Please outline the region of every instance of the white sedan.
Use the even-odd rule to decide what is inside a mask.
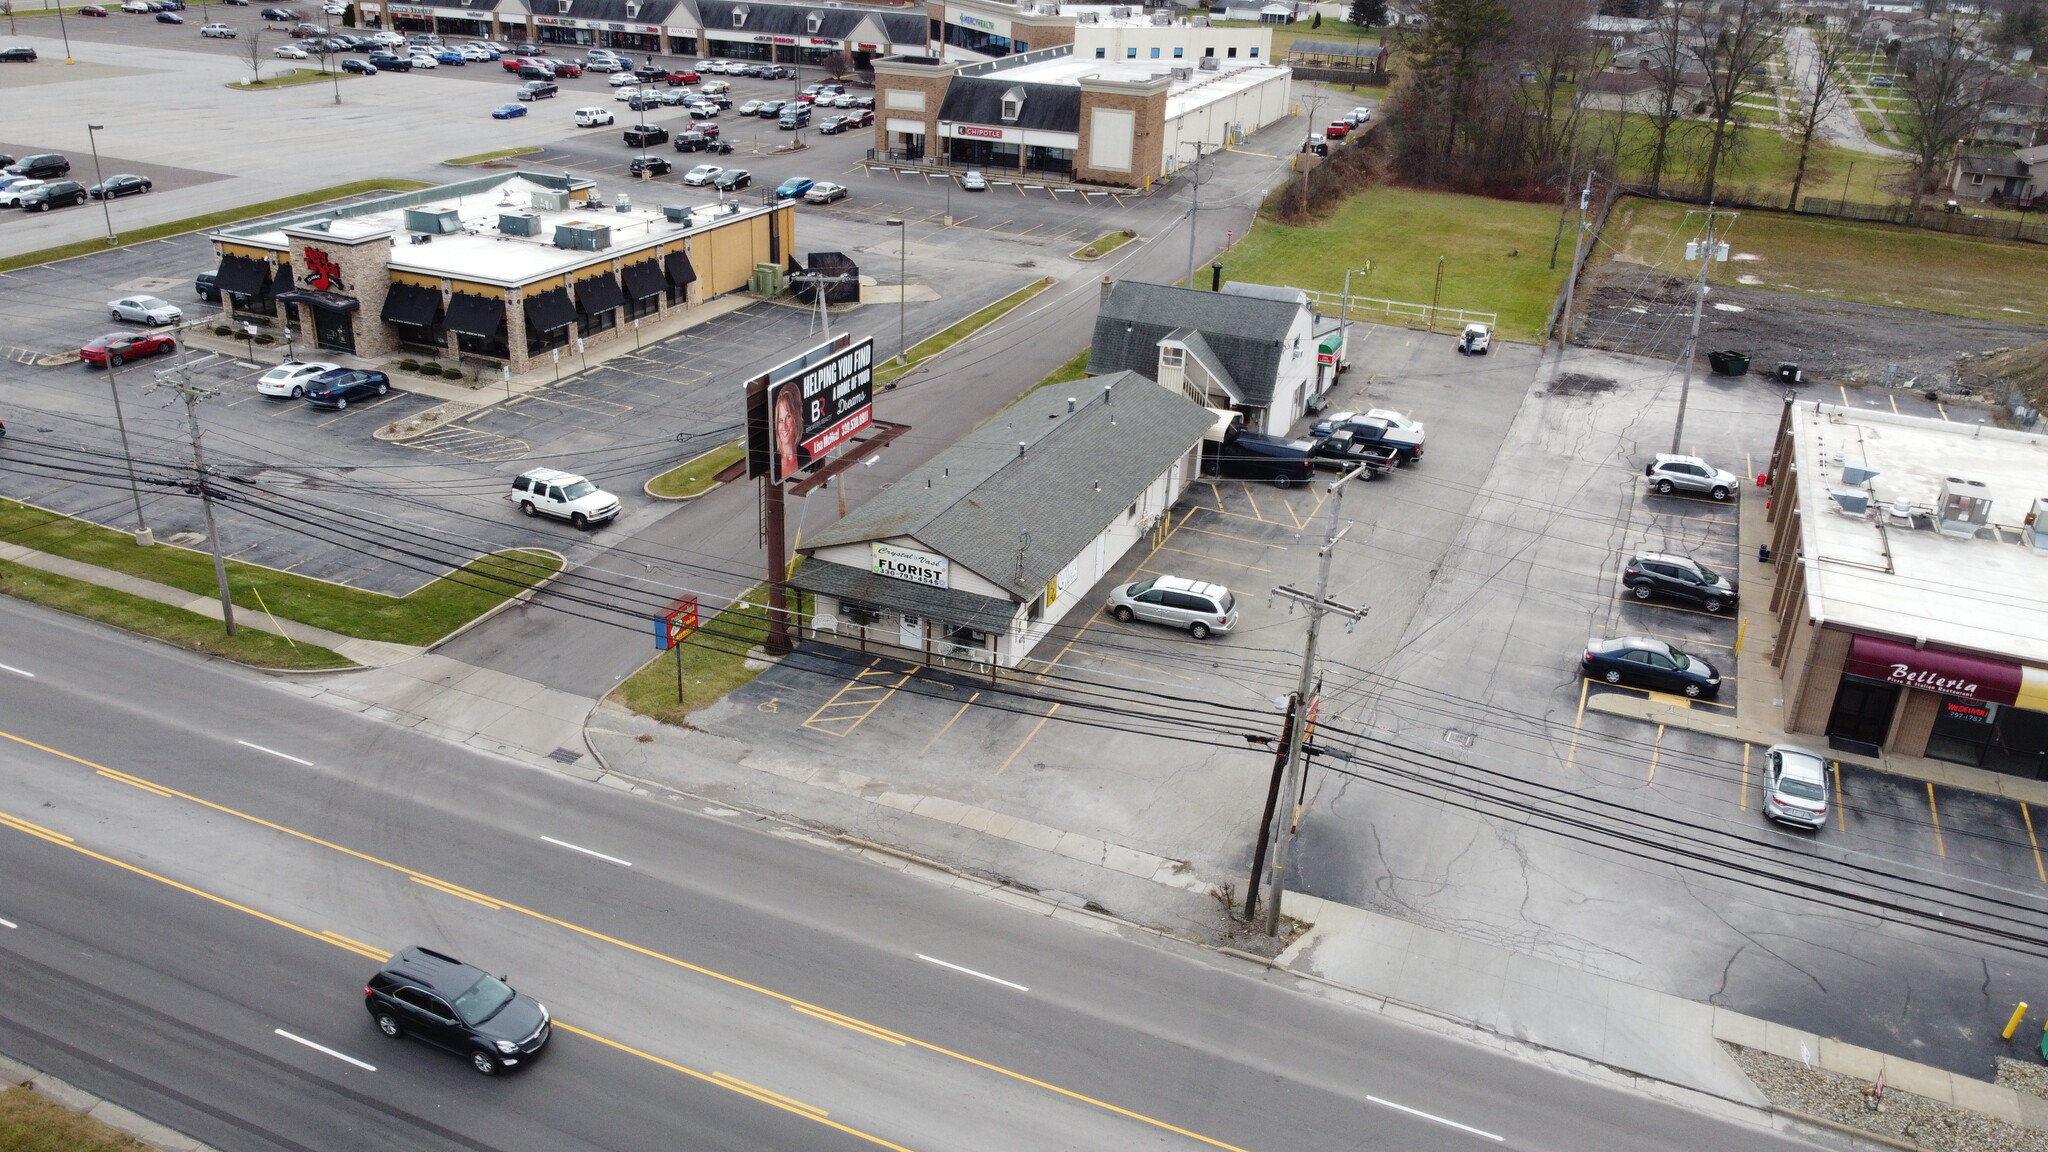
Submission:
[[[1425,425],[1394,410],[1382,409],[1372,409],[1365,413],[1367,418],[1380,420],[1386,423],[1389,428],[1405,433],[1416,443],[1421,443],[1425,440],[1426,432]]]
[[[702,164],[691,169],[684,177],[684,184],[692,186],[701,186],[709,183],[723,173],[724,169],[718,165]]]
[[[324,372],[335,370],[339,365],[321,362],[309,363],[287,362],[263,374],[257,382],[257,390],[261,395],[295,398],[303,397],[307,382]]]
[[[345,14],[347,10],[346,5],[338,2],[331,2],[323,6],[323,10],[325,14],[333,16],[341,16]]]
[[[293,45],[288,44],[279,46],[273,50],[273,57],[296,60],[304,60],[309,58],[309,54],[305,50]]]
[[[15,181],[0,190],[0,207],[19,207],[22,194],[47,185],[48,181],[29,179]]]
[[[608,78],[608,84],[613,87],[620,87],[633,84],[637,81],[630,70],[611,73]]]
[[[431,54],[416,51],[408,57],[410,64],[417,69],[432,69],[439,66],[439,60]]]
[[[108,304],[111,319],[155,325],[162,325],[175,323],[183,319],[182,309],[154,296],[131,296],[112,301]]]
[[[645,96],[651,99],[658,97],[658,93],[651,89],[644,91],[636,87],[621,87],[615,90],[615,100],[622,101],[631,101],[639,99]]]

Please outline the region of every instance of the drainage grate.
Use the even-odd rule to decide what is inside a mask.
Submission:
[[[571,764],[581,759],[584,754],[561,746],[547,755],[549,759],[566,764]]]

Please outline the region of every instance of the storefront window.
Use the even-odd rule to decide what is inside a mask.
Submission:
[[[617,327],[619,316],[619,309],[606,309],[594,314],[580,315],[577,325],[580,335],[587,337],[602,332],[611,330]]]
[[[445,37],[455,36],[481,38],[489,38],[490,24],[488,20],[450,18],[438,18],[436,31]]]
[[[1981,702],[1942,695],[1926,748],[1927,757],[2038,779],[2048,767],[2048,714],[2006,705]]]
[[[638,299],[629,298],[624,310],[624,319],[631,321],[654,315],[658,311],[661,298],[659,293]],[[671,287],[670,292],[675,292]]]
[[[459,351],[464,354],[500,359],[509,359],[510,355],[506,328],[501,323],[491,337],[482,337],[466,334],[459,334],[457,344]]]
[[[876,607],[845,601],[840,601],[838,614],[840,618],[855,626],[870,626],[878,623],[881,617],[881,611]]]
[[[553,349],[565,346],[569,342],[570,327],[566,325],[559,328],[542,331],[537,331],[529,327],[527,333],[527,350],[529,355],[535,355]]]
[[[949,624],[944,626],[944,637],[948,642],[958,645],[976,648],[985,648],[989,640],[985,632],[962,626]]]
[[[538,39],[540,43],[583,46],[596,46],[596,33],[588,30],[548,25],[543,25],[538,28]]]
[[[1982,765],[1986,748],[1991,744],[1999,706],[1943,695],[1934,720],[1926,752],[1930,758],[1975,766]]]

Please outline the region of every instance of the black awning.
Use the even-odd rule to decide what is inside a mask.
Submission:
[[[567,289],[558,288],[528,295],[523,302],[528,329],[537,332],[549,332],[569,326],[576,318],[575,310],[569,299]]]
[[[455,292],[449,300],[444,327],[459,334],[488,338],[495,336],[506,325],[504,299]]]
[[[676,287],[684,287],[696,281],[697,275],[688,254],[680,249],[666,253],[665,262],[666,273],[670,284]]]
[[[666,287],[666,281],[658,264],[651,259],[626,266],[622,273],[623,284],[627,298],[636,301],[660,294]]]
[[[355,298],[316,289],[292,289],[276,294],[275,300],[285,303],[303,303],[322,310],[337,312],[354,312],[360,309],[360,301]]]
[[[578,309],[587,317],[623,307],[626,300],[616,277],[608,272],[576,282]]]
[[[270,266],[266,261],[244,256],[230,254],[223,257],[216,273],[215,286],[220,292],[243,296],[256,296],[262,294],[267,283],[270,279]]]
[[[390,285],[380,316],[384,321],[417,328],[430,328],[441,309],[442,301],[439,289],[395,282]]]

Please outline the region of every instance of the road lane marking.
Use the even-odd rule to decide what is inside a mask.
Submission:
[[[923,954],[915,954],[918,959],[949,969],[1023,992],[1029,992],[1028,987]]]
[[[545,835],[540,838],[546,842],[580,853],[597,858],[622,867],[632,867],[631,862]]]
[[[1944,859],[1946,854],[1940,824],[1933,783],[1928,781],[1926,787],[1933,829],[1936,837],[1938,854]]]
[[[870,1037],[900,1046],[907,1046],[909,1042],[907,1038],[900,1037],[876,1026],[868,1025],[836,1013],[801,1004],[791,1004],[793,1009],[808,1016],[844,1027]]]
[[[382,963],[387,962],[391,959],[392,953],[343,935],[332,930],[325,930],[321,934],[332,942]]]
[[[36,678],[36,674],[10,665],[0,664],[0,669],[26,678]]]
[[[315,766],[312,762],[260,745],[237,739],[236,744],[305,766],[310,767]]]
[[[414,882],[449,895],[464,899],[495,910],[503,910],[502,905],[483,896],[468,891],[451,884],[417,874],[411,874],[410,879]]]
[[[0,918],[0,927],[4,927],[10,929],[16,929],[20,926],[17,923]]]
[[[274,1029],[275,1034],[365,1070],[375,1072],[376,1068],[372,1065],[336,1050],[280,1029]]]
[[[769,1102],[777,1103],[797,1108],[821,1118],[830,1115],[827,1111],[721,1072],[713,1071],[712,1076],[722,1083],[738,1086],[757,1098],[768,1098]]]
[[[144,781],[111,771],[102,769],[97,774],[103,777],[118,781],[162,798],[171,798],[171,793],[159,787]]]
[[[569,932],[787,1004],[802,1012],[945,1057],[1227,1152],[1247,1152],[1242,1148],[1140,1112],[933,1043],[904,1035],[819,1007],[745,979],[657,951],[538,910],[500,901],[503,908]],[[332,946],[346,947],[326,935],[73,843],[72,838],[1,813],[0,825],[26,832],[121,869],[239,911]],[[446,883],[408,867],[215,802],[165,786],[175,797],[435,886]],[[79,756],[0,730],[0,737],[98,771],[103,766]],[[589,1033],[579,1033],[617,1047],[625,1047]],[[460,895],[466,894],[447,885],[442,889]]]
[[[1367,1099],[1376,1104],[1483,1138],[1498,1142],[1504,1142],[1504,1137],[1481,1129],[1460,1123],[1423,1111],[1374,1096],[1367,1095]]]
[[[2048,866],[2044,866],[2042,854],[2031,819],[2029,808],[2024,801],[2020,805],[2029,837],[2037,867],[2037,873],[2044,884],[2048,884]]]

